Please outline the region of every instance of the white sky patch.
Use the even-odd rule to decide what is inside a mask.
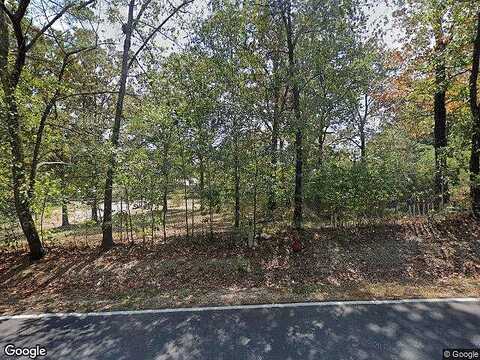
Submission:
[[[386,4],[379,0],[368,15],[368,27],[370,32],[374,32],[378,27],[382,28],[384,33],[383,39],[385,44],[388,48],[393,49],[400,47],[400,40],[403,35],[403,30],[396,27],[394,21],[393,17],[393,13],[396,9],[394,6]]]

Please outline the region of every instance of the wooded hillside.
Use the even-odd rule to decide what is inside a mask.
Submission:
[[[213,242],[228,232],[236,245],[253,248],[277,231],[293,228],[292,252],[310,251],[304,229],[366,227],[456,213],[476,217],[480,214],[480,115],[477,86],[480,54],[480,8],[476,1],[417,0],[378,2],[363,0],[307,0],[179,2],[156,0],[46,2],[42,0],[0,1],[0,180],[0,240],[4,248],[20,249],[25,243],[33,261],[45,256],[45,246],[54,248],[64,237],[96,236],[97,245],[106,251],[116,244],[168,242],[200,238]]]

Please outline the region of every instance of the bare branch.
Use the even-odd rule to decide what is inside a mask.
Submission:
[[[173,9],[173,10],[155,29],[147,36],[145,40],[142,44],[137,50],[130,60],[128,64],[128,68],[130,68],[133,63],[141,52],[145,48],[148,43],[155,35],[180,9],[189,4],[193,2],[195,0],[187,0]]]
[[[38,31],[32,39],[26,46],[27,51],[33,47],[33,46],[40,37],[49,29],[53,26],[53,24],[72,8],[77,7],[77,9],[81,9],[95,2],[97,0],[88,0],[84,2],[79,4],[71,3],[64,6],[47,24],[43,26],[43,28]]]

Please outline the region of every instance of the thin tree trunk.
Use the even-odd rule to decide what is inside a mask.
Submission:
[[[434,137],[435,159],[435,187],[434,189],[438,202],[445,204],[449,202],[449,192],[447,178],[447,163],[446,158],[447,136],[447,121],[446,98],[446,74],[445,55],[446,45],[442,31],[441,19],[435,36],[436,40],[436,44],[437,64],[435,68],[435,78],[436,88],[434,98]]]
[[[142,196],[141,201],[141,213],[139,214],[141,219],[142,233],[142,241],[143,245],[145,245],[146,239],[146,232],[145,219],[144,208],[145,204],[145,200]]]
[[[119,219],[120,225],[120,242],[124,241],[123,240],[123,198],[124,197],[120,196],[120,215]],[[126,232],[127,242],[128,240],[128,230]],[[126,228],[128,229],[128,227]]]
[[[123,119],[123,108],[128,76],[129,60],[129,55],[131,44],[131,40],[134,20],[133,15],[135,4],[135,0],[130,0],[128,11],[127,23],[123,27],[125,36],[123,48],[121,74],[119,84],[119,91],[116,106],[114,123],[112,131],[111,143],[113,150],[110,155],[106,177],[104,200],[104,210],[102,230],[103,230],[102,245],[103,249],[110,249],[114,244],[113,238],[112,217],[112,205],[113,183],[114,176],[116,165],[116,158],[115,151],[118,147],[119,141],[121,123]]]
[[[209,225],[210,239],[213,239],[213,208],[212,189],[211,168],[210,170],[211,163],[207,164],[207,171],[208,189],[209,197],[208,195],[209,215]]]
[[[128,227],[130,227],[130,241],[133,245],[134,241],[133,229],[132,220],[130,206],[130,200],[128,190],[125,186],[125,193],[127,210],[128,218],[126,229],[126,230],[128,234]]]
[[[319,169],[322,168],[324,160],[324,149],[325,135],[325,130],[322,129],[318,137],[318,155],[317,164]]]
[[[365,135],[363,124],[360,127],[360,154],[362,163],[364,161],[365,161],[366,152],[366,148]]]
[[[43,199],[41,212],[40,223],[40,233],[42,243],[43,241],[43,237],[44,239],[43,232],[44,217],[45,213],[46,205],[48,195],[46,193]]]
[[[184,195],[185,215],[185,221],[186,233],[187,239],[189,236],[189,229],[188,208],[188,193],[187,176],[186,172],[185,155],[185,150],[186,149],[182,148],[182,170],[183,174],[184,190]]]
[[[164,243],[166,240],[166,216],[168,208],[168,162],[167,164],[168,158],[168,152],[169,148],[168,145],[167,140],[165,140],[164,145],[164,155],[163,164],[164,186],[162,212],[163,235]]]
[[[470,190],[472,211],[475,217],[480,217],[480,134],[480,108],[478,102],[478,84],[477,86],[480,63],[480,11],[477,15],[477,29],[474,44],[472,68],[469,84],[470,96],[470,105],[472,116],[472,144],[470,162]]]
[[[69,226],[68,208],[67,205],[66,201],[63,198],[62,201],[62,222],[61,226],[64,227]]]
[[[293,225],[295,229],[301,229],[303,225],[303,126],[300,108],[300,93],[296,76],[295,45],[293,37],[293,28],[291,14],[291,5],[290,0],[287,0],[282,15],[286,33],[288,52],[288,60],[289,64],[288,69],[292,89],[293,107],[295,119],[295,154],[296,158],[295,163],[295,183],[294,202]]]
[[[203,156],[200,152],[199,157],[199,163],[200,178],[199,185],[200,189],[199,193],[200,203],[200,211],[203,216],[204,212],[204,201],[205,181],[205,176],[204,161]]]
[[[368,111],[369,107],[368,100],[368,94],[365,94],[364,99],[364,112],[363,116],[361,116],[359,120],[360,122],[359,127],[360,147],[361,157],[361,161],[364,162],[366,157],[366,135],[365,130],[368,117]]]
[[[271,153],[271,181],[269,193],[268,204],[269,211],[273,214],[276,207],[277,178],[276,177],[277,173],[278,151],[279,124],[280,120],[280,90],[281,92],[278,76],[278,59],[274,57],[273,62],[273,70],[274,84],[273,88],[274,102],[272,122],[271,147],[270,151]]]
[[[258,177],[258,160],[256,156],[255,167],[254,183],[253,210],[253,242],[255,245],[257,229],[256,231],[257,223],[257,189],[258,183],[257,185]]]
[[[239,157],[238,150],[239,152],[238,145],[239,139],[237,118],[234,113],[233,118],[234,154],[234,195],[235,199],[234,218],[234,225],[235,229],[239,229],[240,223],[240,168]]]
[[[164,243],[166,240],[166,218],[168,202],[167,199],[167,185],[164,186],[163,198],[162,215],[163,233],[163,237]]]
[[[63,165],[62,164],[60,176],[61,176],[61,188],[62,202],[61,206],[62,216],[62,221],[61,226],[64,227],[69,226],[68,205],[68,200],[66,194],[66,178],[65,169]],[[62,162],[64,159],[64,157],[62,153]]]
[[[192,238],[194,237],[195,221],[194,219],[195,215],[195,198],[196,197],[192,196],[191,209],[191,234]]]
[[[189,236],[189,227],[188,208],[188,192],[187,183],[185,179],[184,181],[184,195],[185,213],[185,223],[186,233],[187,239]]]
[[[97,223],[99,222],[98,215],[98,205],[96,196],[95,196],[92,202],[91,207],[91,220]]]
[[[154,188],[155,188],[153,180],[152,179],[151,186],[150,206],[151,226],[151,239],[152,243],[154,242],[155,228],[155,221],[154,202]]]

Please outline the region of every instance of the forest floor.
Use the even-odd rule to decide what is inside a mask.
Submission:
[[[230,231],[217,232],[214,239],[173,237],[166,242],[119,243],[109,252],[101,252],[91,238],[86,242],[72,239],[72,231],[64,233],[62,242],[49,245],[46,258],[31,264],[25,250],[0,248],[0,314],[135,309],[234,304],[309,301],[438,297],[480,297],[480,223],[467,216],[451,215],[440,219],[416,218],[393,224],[363,226],[339,229],[328,228],[308,229],[300,234],[304,247],[298,254],[291,251],[291,242],[296,233],[288,229],[275,231],[267,238],[260,239],[256,248],[251,249],[234,241]],[[100,234],[94,240],[99,245]]]

